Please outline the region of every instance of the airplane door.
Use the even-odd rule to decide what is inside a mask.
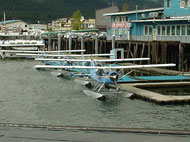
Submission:
[[[117,51],[117,59],[121,59],[121,51]]]

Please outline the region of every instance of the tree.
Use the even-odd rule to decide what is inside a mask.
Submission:
[[[72,25],[71,23],[72,27],[72,30],[78,30],[82,29],[83,22],[81,20],[82,15],[80,10],[78,10],[74,12],[72,16]]]
[[[129,10],[129,4],[125,3],[124,3],[122,7],[122,11],[124,12]]]

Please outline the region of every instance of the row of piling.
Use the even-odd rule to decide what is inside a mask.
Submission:
[[[177,42],[173,42],[151,41],[117,41],[113,35],[112,40],[107,40],[104,36],[104,38],[97,37],[99,36],[97,35],[90,37],[85,38],[83,34],[77,38],[73,38],[70,34],[69,37],[65,37],[61,35],[57,34],[59,35],[57,37],[53,37],[49,36],[46,38],[44,38],[47,51],[48,50],[68,50],[85,49],[86,51],[85,53],[91,54],[95,54],[108,53],[113,49],[118,48],[123,48],[125,52],[124,57],[127,58],[136,58],[149,57],[150,59],[149,63],[155,64],[160,63],[160,64],[171,63],[175,63],[176,67],[172,69],[176,70],[186,72],[190,70],[190,60],[188,55],[190,54],[189,46],[190,45]]]

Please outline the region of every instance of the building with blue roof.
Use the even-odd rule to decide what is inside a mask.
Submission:
[[[0,22],[0,25],[8,24],[13,23],[19,22],[23,20],[6,20],[8,21],[4,21]]]
[[[107,28],[107,41],[115,39],[117,43],[117,47],[124,47],[126,52],[125,57],[139,57],[147,56],[151,58],[150,63],[167,63],[172,62],[177,64],[177,69],[181,71],[190,71],[190,61],[189,57],[190,53],[189,47],[190,41],[190,0],[164,0],[164,7],[140,10],[139,11],[137,6],[136,9],[137,10],[124,12],[110,13],[104,14],[104,16],[111,16],[111,24]]]
[[[0,22],[0,31],[3,32],[18,32],[25,31],[29,31],[30,26],[29,25],[29,24],[21,20],[8,20]]]

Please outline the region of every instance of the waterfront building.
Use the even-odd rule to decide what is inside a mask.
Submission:
[[[136,6],[136,10],[132,11],[123,12],[111,13],[104,14],[104,16],[111,16],[110,21],[111,19],[111,24],[107,28],[107,40],[112,40],[113,38],[117,41],[121,43],[125,42],[129,44],[126,48],[127,52],[131,52],[131,44],[135,45],[134,46],[133,53],[131,56],[135,56],[134,54],[138,55],[138,49],[140,55],[144,54],[145,47],[148,47],[146,52],[151,59],[151,63],[158,63],[173,62],[177,64],[177,68],[182,71],[190,71],[190,61],[188,55],[189,55],[190,33],[190,0],[164,0],[164,7],[140,10],[138,10],[138,6]],[[131,53],[126,53],[129,55]]]
[[[0,22],[0,31],[3,33],[9,33],[9,32],[13,33],[28,32],[29,30],[29,24],[21,20],[8,20]]]
[[[43,32],[47,31],[47,26],[48,28],[47,24],[30,24],[30,31],[34,33],[39,33],[39,34]]]
[[[94,29],[95,27],[95,19],[85,19],[84,22],[84,29]]]
[[[110,17],[108,16],[105,18],[103,15],[103,14],[117,12],[119,11],[119,8],[116,6],[110,6],[112,7],[108,7],[96,10],[95,15],[95,21],[96,19],[95,26],[97,30],[98,28],[100,32],[106,32],[106,30],[107,26],[111,24],[111,23],[112,22],[105,19],[110,19]]]
[[[52,31],[70,31],[72,28],[71,23],[71,19],[67,18],[61,18],[59,19],[53,20],[52,23]]]

